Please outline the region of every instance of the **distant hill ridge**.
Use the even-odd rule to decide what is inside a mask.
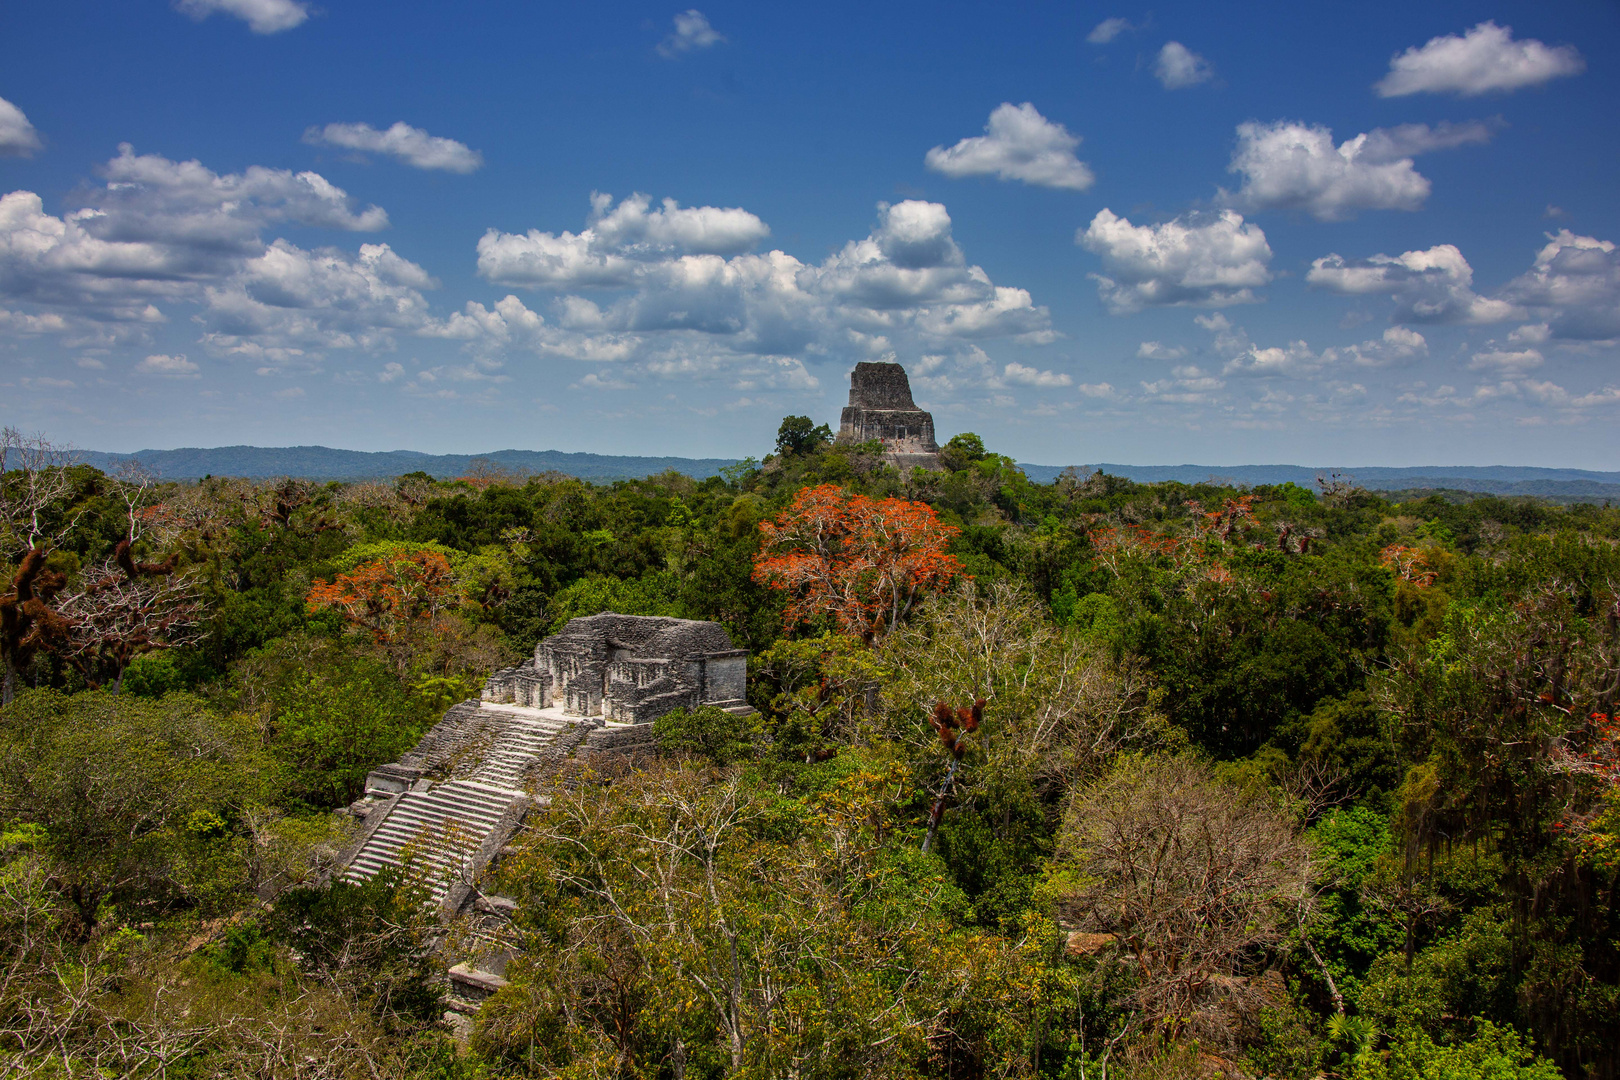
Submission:
[[[715,475],[737,459],[626,456],[506,449],[478,455],[435,455],[412,451],[367,452],[315,446],[282,447],[233,446],[139,451],[129,455],[81,450],[80,460],[106,470],[132,458],[166,479],[195,479],[210,475],[256,478],[288,476],[320,480],[355,480],[389,478],[420,470],[441,479],[464,475],[480,459],[512,471],[536,473],[554,471],[594,481],[640,478],[671,470],[700,479]],[[1244,486],[1290,482],[1313,488],[1318,475],[1340,473],[1369,488],[1380,490],[1451,490],[1502,495],[1528,495],[1562,502],[1620,500],[1620,472],[1511,466],[1313,467],[1290,465],[1139,465],[1096,463],[1073,466],[1083,475],[1097,469],[1137,481],[1198,483],[1210,480]],[[1032,481],[1048,483],[1062,473],[1066,466],[1020,464]]]
[[[1226,466],[1192,465],[1140,466],[1115,463],[1100,463],[1075,466],[1083,474],[1097,469],[1143,483],[1175,481],[1184,483],[1217,482],[1245,486],[1291,482],[1314,489],[1317,477],[1339,473],[1366,488],[1385,491],[1446,490],[1505,496],[1532,496],[1562,503],[1620,501],[1620,472],[1511,466],[1313,467],[1290,465],[1244,465]],[[1021,465],[1032,481],[1048,482],[1064,472],[1059,466]]]
[[[288,476],[319,480],[357,480],[390,478],[421,470],[441,480],[466,475],[474,461],[487,461],[513,471],[536,473],[555,471],[592,481],[648,477],[671,469],[699,479],[718,474],[720,469],[735,463],[733,459],[619,456],[553,451],[502,450],[483,454],[435,455],[412,451],[367,452],[315,446],[279,447],[232,446],[215,448],[183,448],[168,450],[142,450],[127,455],[80,450],[79,459],[102,470],[136,458],[148,469],[166,479],[196,479],[209,475],[257,478]]]

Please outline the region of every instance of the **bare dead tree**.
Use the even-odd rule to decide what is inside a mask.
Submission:
[[[0,690],[0,703],[9,703],[15,695],[16,671],[27,663],[38,646],[38,633],[51,618],[50,599],[67,583],[62,575],[46,568],[47,557],[75,527],[84,510],[69,506],[75,482],[68,468],[75,462],[71,447],[52,443],[42,434],[28,435],[8,426],[0,431],[0,557],[16,564],[7,590],[0,594],[0,649],[4,662],[3,686]]]
[[[1355,481],[1355,476],[1334,471],[1330,474],[1319,473],[1315,479],[1324,502],[1336,506],[1347,506],[1366,493],[1366,489]]]
[[[52,514],[52,510],[64,502],[73,491],[74,481],[67,469],[76,461],[70,446],[50,442],[43,434],[28,435],[10,426],[0,430],[0,542],[0,550],[9,558],[18,559],[28,551],[37,547],[55,548],[75,526],[82,511]]]
[[[1354,799],[1360,792],[1360,785],[1353,784],[1347,770],[1326,764],[1318,758],[1306,756],[1283,768],[1275,777],[1279,786],[1300,805],[1307,823],[1315,822],[1329,810]]]
[[[124,549],[121,557],[101,562],[82,575],[80,588],[62,597],[55,608],[61,622],[57,629],[60,652],[94,684],[110,680],[114,694],[120,690],[125,670],[134,658],[146,652],[193,643],[201,638],[203,605],[192,574],[172,574],[172,564],[137,564]],[[166,566],[170,572],[141,572],[145,568]]]
[[[36,586],[30,627],[22,641],[29,648],[47,647],[79,669],[93,685],[109,680],[117,693],[128,664],[143,652],[191,643],[199,638],[202,606],[192,575],[177,575],[178,554],[154,562],[137,559],[137,549],[151,534],[170,531],[153,512],[157,479],[137,462],[129,462],[115,476],[111,489],[125,505],[125,531],[110,557],[83,570],[71,591],[55,576],[40,579],[48,588],[44,596]]]
[[[1085,930],[1113,935],[1115,952],[1133,969],[1136,983],[1128,998],[1138,1013],[1131,1027],[1173,1037],[1188,1034],[1217,1041],[1230,1036],[1232,1021],[1258,1004],[1259,991],[1243,975],[1243,962],[1280,943],[1307,903],[1311,858],[1289,814],[1253,795],[1219,782],[1207,765],[1188,758],[1133,758],[1075,797],[1060,838],[1060,860],[1074,870],[1075,888],[1059,900],[1062,914]]]
[[[934,741],[935,731],[914,724],[912,708],[926,715],[935,701],[986,701],[995,718],[995,736],[980,743],[991,768],[1024,770],[1045,791],[1072,785],[1123,749],[1152,745],[1163,729],[1149,672],[1134,659],[1115,660],[1106,647],[1050,625],[1038,600],[1020,586],[998,581],[981,594],[971,582],[926,603],[914,619],[887,639],[882,657],[892,673],[882,693],[890,708],[890,734],[917,744]]]

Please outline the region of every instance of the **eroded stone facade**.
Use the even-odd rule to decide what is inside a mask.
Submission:
[[[540,642],[531,661],[493,674],[485,688],[484,701],[560,709],[567,715],[630,723],[646,723],[674,709],[711,705],[734,711],[745,711],[747,651],[733,648],[726,630],[717,623],[661,617],[631,616],[607,613],[570,620],[559,633]]]
[[[938,450],[931,413],[918,408],[913,400],[908,378],[902,365],[896,363],[860,362],[852,370],[849,403],[842,411],[837,441],[845,443],[879,440],[884,444],[886,459],[903,469],[916,468],[939,469]]]

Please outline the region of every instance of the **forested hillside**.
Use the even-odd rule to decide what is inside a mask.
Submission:
[[[1069,473],[1039,484],[968,434],[950,441],[939,473],[897,474],[874,444],[836,447],[802,418],[788,418],[774,452],[699,481],[674,473],[609,484],[484,468],[461,480],[160,482],[133,472],[109,475],[9,430],[0,464],[0,651],[0,1073],[42,1077],[1255,1077],[1616,1079],[1620,991],[1620,509],[1491,497],[1393,502],[1346,483],[1235,488]],[[370,768],[394,759],[445,711],[568,619],[606,610],[718,620],[750,655],[751,719],[704,709],[658,721],[656,760],[561,775],[489,884],[519,904],[508,934],[518,956],[464,1043],[443,1024],[441,937],[409,872],[360,886],[325,882]]]

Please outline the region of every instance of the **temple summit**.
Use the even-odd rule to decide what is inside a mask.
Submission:
[[[932,414],[915,406],[905,369],[899,363],[859,362],[852,371],[849,404],[843,409],[836,441],[842,443],[880,440],[885,448],[885,459],[903,470],[915,467],[936,470],[940,468]]]

